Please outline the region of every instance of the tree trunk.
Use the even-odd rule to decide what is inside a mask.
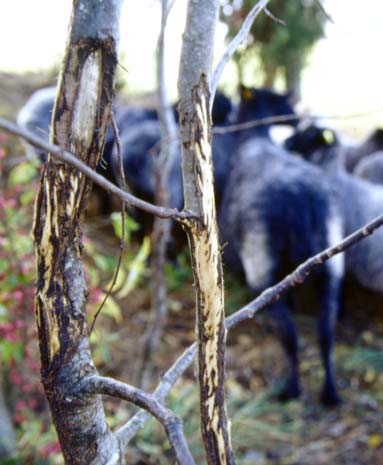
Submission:
[[[263,63],[264,74],[265,73],[263,84],[264,86],[269,88],[273,88],[275,83],[277,71],[277,67],[273,64],[269,62],[265,61]]]
[[[82,264],[82,223],[91,186],[90,181],[76,169],[55,160],[50,155],[41,182],[36,204],[34,234],[37,269],[36,311],[41,359],[41,376],[66,464],[124,464],[117,439],[110,431],[105,418],[101,397],[97,395],[84,395],[80,389],[82,377],[96,372],[90,355],[86,313],[87,292]],[[94,170],[103,147],[105,134],[111,107],[117,58],[116,50],[121,0],[106,0],[97,6],[93,0],[74,0],[70,31],[53,114],[51,140],[65,149],[74,153]]]
[[[237,54],[238,55],[234,55],[234,62],[236,69],[237,74],[238,84],[243,84],[244,82],[244,66],[243,61],[242,61],[240,56]]]
[[[198,219],[190,222],[187,230],[194,274],[197,306],[196,329],[197,336],[202,432],[208,463],[212,465],[234,463],[230,442],[230,436],[224,396],[224,359],[225,349],[224,302],[221,254],[219,246],[214,196],[211,143],[211,118],[209,112],[209,80],[214,40],[214,34],[218,16],[219,3],[215,0],[194,0],[189,2],[181,58],[181,63],[178,86],[179,90],[180,132],[181,138],[185,209],[190,210],[197,214]]]
[[[153,160],[155,204],[168,207],[169,203],[169,173],[177,155],[178,147],[177,137],[178,133],[176,124],[171,106],[166,83],[165,70],[165,31],[167,19],[172,3],[168,0],[161,0],[161,27],[157,47],[157,82],[159,102],[158,114],[161,134],[161,150],[159,156]],[[141,378],[141,386],[144,390],[149,386],[152,376],[152,357],[156,350],[168,315],[167,292],[164,270],[167,249],[171,236],[172,220],[154,217],[153,230],[151,237],[152,250],[151,263],[151,318],[144,337],[143,372]]]
[[[302,64],[302,60],[300,56],[296,56],[296,57],[284,66],[284,74],[286,87],[287,91],[291,94],[290,101],[294,104],[300,101],[301,97],[301,80]]]

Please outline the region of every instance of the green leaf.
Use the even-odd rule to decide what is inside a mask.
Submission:
[[[30,162],[26,163],[23,163],[15,167],[11,172],[9,178],[9,182],[11,186],[14,186],[22,184],[27,184],[37,176],[37,172],[36,165]]]
[[[110,295],[109,296],[104,305],[101,311],[103,315],[106,315],[112,318],[118,323],[122,321],[122,315],[120,307],[114,298]],[[102,295],[102,300],[104,299],[106,294],[102,292],[101,297]]]
[[[17,343],[6,340],[2,340],[1,342],[0,340],[0,351],[2,358],[2,359],[5,364],[9,364],[12,359],[22,360],[23,350],[21,343]]]
[[[126,242],[129,242],[131,237],[131,233],[140,229],[139,224],[126,213],[124,217],[125,225],[125,234]],[[121,214],[117,212],[111,214],[112,225],[115,233],[118,238],[122,239],[122,229]]]
[[[129,273],[125,284],[122,288],[117,295],[117,298],[123,298],[127,296],[138,284],[138,283],[143,276],[146,269],[146,261],[150,253],[150,238],[146,236],[144,239],[139,251],[135,258],[132,261],[129,267]]]
[[[28,190],[24,192],[20,195],[20,201],[23,206],[26,206],[33,203],[36,196],[36,194],[33,189],[32,190]]]
[[[6,307],[0,303],[0,318],[3,318],[8,316],[8,311]]]

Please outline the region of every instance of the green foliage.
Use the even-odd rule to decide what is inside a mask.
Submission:
[[[191,268],[190,263],[189,252],[186,248],[177,256],[177,266],[169,262],[165,262],[165,272],[167,287],[170,292],[176,291],[177,290],[184,286],[185,282],[192,282],[193,277]]]
[[[117,297],[120,299],[124,298],[137,286],[140,281],[146,274],[147,269],[146,262],[149,256],[150,250],[150,237],[145,237],[138,252],[135,257],[128,261],[128,263],[125,262],[125,276],[122,272],[120,282],[118,286],[116,284]]]
[[[138,230],[139,226],[129,215],[125,214],[124,219],[124,235],[125,241],[123,254],[118,274],[113,286],[112,293],[118,299],[124,298],[138,286],[147,275],[147,262],[150,252],[150,237],[145,237],[138,249],[133,243],[132,238],[132,233]],[[113,255],[105,254],[105,250],[95,241],[86,240],[86,256],[87,260],[97,266],[88,266],[88,274],[92,285],[98,287],[103,287],[104,291],[100,291],[97,301],[90,304],[96,303],[103,300],[107,292],[113,284],[113,279],[110,278],[107,283],[103,283],[103,277],[113,275],[118,263],[118,251]],[[102,313],[110,316],[118,322],[121,320],[121,313],[117,301],[111,296],[109,296],[103,308]],[[112,213],[111,218],[113,229],[116,236],[121,240],[122,238],[122,225],[120,213]],[[91,305],[91,311],[94,310],[94,305]]]
[[[127,214],[124,215],[125,241],[128,245],[130,243],[131,239],[132,232],[138,231],[140,227],[138,223],[132,218]],[[120,240],[122,237],[122,228],[121,213],[116,212],[111,214],[111,219],[115,234]]]
[[[3,386],[12,413],[17,435],[19,455],[3,462],[10,465],[28,464],[41,465],[59,463],[54,459],[61,456],[56,434],[47,412],[42,415],[42,408],[45,403],[39,376],[39,357],[37,347],[34,311],[34,255],[31,231],[34,199],[36,194],[39,168],[38,164],[29,161],[10,167],[11,148],[16,145],[4,134],[0,134],[0,141],[5,144],[0,146],[0,319],[0,369],[4,371]]]
[[[315,0],[297,0],[293,1],[277,0],[271,0],[267,7],[273,15],[286,24],[282,24],[269,16],[263,13],[258,16],[254,22],[250,32],[250,38],[246,46],[238,51],[235,58],[238,63],[249,61],[254,50],[259,54],[263,71],[266,75],[270,73],[275,75],[278,68],[286,68],[292,63],[304,59],[316,41],[323,37],[326,18]],[[239,2],[235,0],[224,0],[224,13],[221,18],[229,27],[228,35],[230,39],[239,31],[244,19],[252,7],[256,4],[258,0],[243,0]]]
[[[38,172],[38,160],[31,161],[24,163],[15,166],[12,170],[9,175],[8,182],[10,187],[14,187],[22,185],[27,185],[35,180]],[[29,195],[27,191],[23,194],[26,195],[29,197],[33,193],[29,192]],[[28,203],[28,201],[24,201],[24,203]]]

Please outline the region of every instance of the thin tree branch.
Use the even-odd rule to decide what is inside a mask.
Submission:
[[[191,364],[195,358],[197,347],[195,342],[190,347],[183,352],[183,353],[161,378],[161,381],[153,393],[153,395],[159,402],[163,402],[175,383],[177,379],[181,377],[186,370]],[[149,414],[143,410],[142,410],[137,413],[124,425],[116,432],[116,434],[123,447],[126,447],[129,442],[135,435],[139,429],[141,429],[149,417]]]
[[[259,296],[244,307],[233,314],[226,319],[226,328],[230,329],[245,319],[253,317],[256,312],[264,308],[279,299],[281,295],[293,287],[302,284],[312,271],[317,267],[321,265],[331,258],[339,253],[343,252],[350,247],[370,235],[383,225],[383,215],[380,215],[367,224],[345,238],[338,244],[325,250],[310,258],[300,265],[291,273],[274,286],[262,292]]]
[[[45,151],[51,154],[56,158],[76,168],[83,174],[106,190],[112,193],[126,203],[134,207],[138,208],[161,218],[171,218],[184,224],[188,224],[193,220],[198,220],[198,217],[192,213],[185,210],[179,211],[176,209],[157,206],[142,200],[124,191],[93,170],[71,153],[62,149],[59,146],[46,142],[27,131],[21,128],[17,125],[3,118],[0,118],[0,127],[10,133],[21,137],[32,145]]]
[[[324,120],[339,120],[359,118],[382,112],[383,111],[383,107],[379,107],[371,110],[343,115],[340,114],[336,115],[312,115],[304,114],[298,115],[294,114],[288,115],[278,115],[262,118],[261,118],[243,123],[234,124],[225,126],[214,126],[211,131],[215,134],[222,134],[239,131],[262,125],[266,125],[294,121],[305,121],[312,122]],[[154,148],[161,143],[159,141],[153,148]],[[173,139],[178,141],[179,137],[178,136]]]
[[[326,10],[325,8],[320,1],[321,0],[314,0],[315,2],[318,6],[321,11],[324,15],[330,22],[334,23],[334,22],[331,16]]]
[[[271,12],[268,8],[264,8],[264,11],[266,15],[270,17],[270,18],[276,22],[281,25],[286,26],[286,22],[281,19],[277,17],[272,13]]]
[[[168,23],[167,22],[168,17],[174,5],[176,0],[170,0],[165,11],[164,18],[164,24]]]
[[[224,68],[231,58],[239,46],[247,37],[254,21],[258,14],[265,8],[269,1],[270,0],[260,0],[250,11],[244,21],[239,31],[230,43],[215,69],[211,80],[210,87],[210,99],[209,106],[211,111],[215,95],[218,85],[220,79],[223,72]]]
[[[182,420],[169,409],[161,404],[155,396],[127,384],[111,378],[93,375],[84,379],[82,387],[87,393],[108,395],[131,402],[149,412],[163,425],[178,462],[181,465],[195,465],[195,462],[189,450],[183,430]]]
[[[286,122],[297,121],[301,118],[294,114],[289,115],[279,115],[262,118],[256,120],[250,121],[243,123],[234,124],[222,127],[216,126],[212,129],[214,134],[222,134],[226,133],[235,132],[259,126]]]
[[[216,126],[212,129],[214,134],[223,134],[231,132],[235,132],[263,125],[269,125],[286,122],[297,121],[307,121],[311,122],[323,120],[351,119],[368,116],[375,113],[379,113],[383,111],[383,107],[380,107],[373,110],[345,115],[323,115],[325,116],[303,114],[299,115],[294,114],[288,115],[277,115],[258,119],[242,123],[234,124],[226,126]]]
[[[290,274],[274,286],[265,290],[255,299],[225,319],[225,325],[227,330],[232,329],[241,322],[252,317],[259,311],[263,309],[280,298],[283,293],[295,286],[300,285],[304,281],[314,268],[322,264],[335,255],[344,251],[348,248],[370,235],[379,228],[383,226],[383,214],[373,220],[345,238],[341,242],[334,246],[323,251],[312,257],[299,266]],[[159,401],[163,402],[175,383],[192,363],[195,358],[196,352],[196,345],[194,342],[174,363],[165,373],[153,394]],[[125,446],[143,426],[148,418],[148,414],[143,411],[139,411],[121,428],[116,433],[119,439]]]

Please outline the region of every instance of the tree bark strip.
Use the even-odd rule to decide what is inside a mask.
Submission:
[[[49,156],[41,181],[35,209],[34,234],[37,268],[36,311],[42,366],[41,370],[42,380],[66,464],[124,464],[117,439],[110,431],[106,421],[100,396],[84,395],[79,390],[81,378],[96,371],[90,355],[86,313],[87,292],[82,264],[82,223],[91,186],[90,181],[79,171]],[[76,154],[79,159],[95,169],[103,147],[105,133],[110,113],[117,57],[116,48],[121,0],[105,0],[101,6],[90,0],[75,0],[73,4],[71,26],[53,114],[51,140],[63,148]]]
[[[196,332],[197,336],[202,432],[208,463],[212,465],[234,463],[224,396],[224,361],[225,349],[224,300],[221,256],[218,238],[213,183],[213,174],[211,144],[211,119],[209,109],[210,96],[208,83],[211,65],[214,37],[219,5],[217,1],[210,1],[195,0],[189,1],[187,19],[183,42],[179,80],[179,103],[185,207],[198,215],[198,221],[190,221],[187,230],[192,260],[196,292],[197,310]]]

